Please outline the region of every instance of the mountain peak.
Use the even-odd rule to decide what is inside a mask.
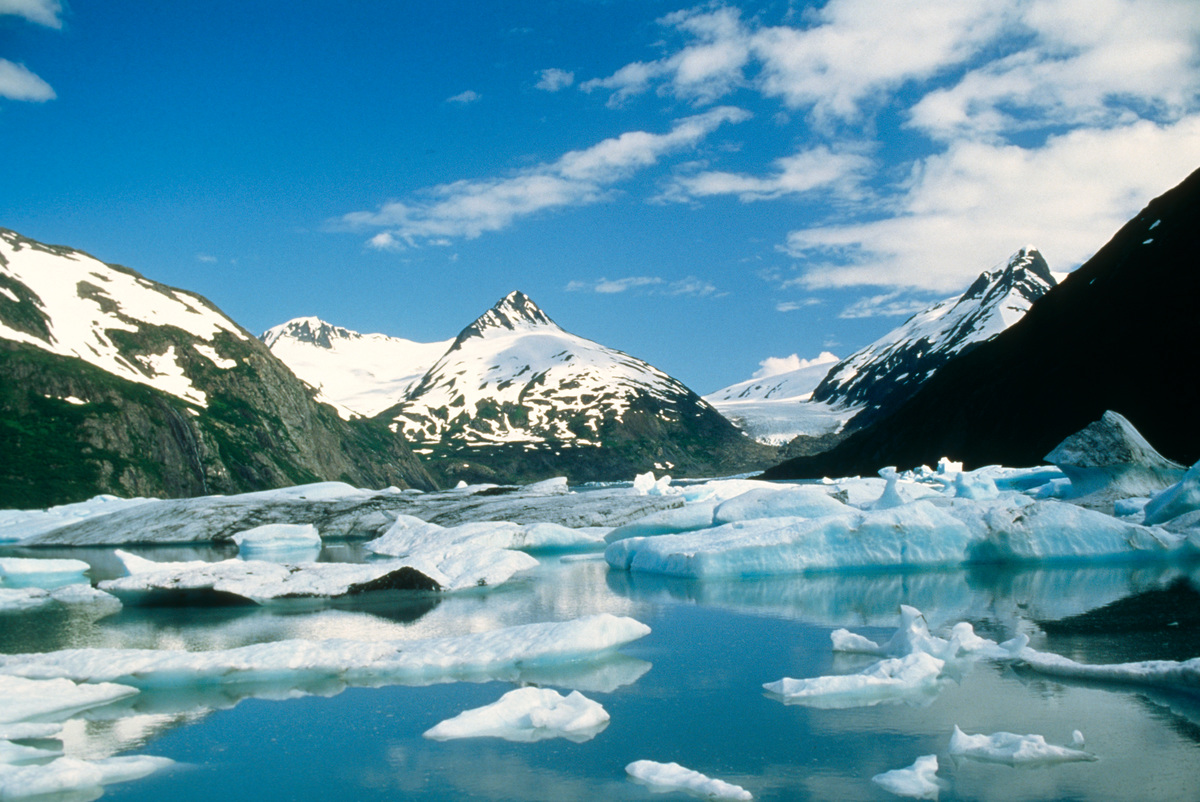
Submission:
[[[530,298],[520,291],[512,291],[462,331],[456,340],[454,348],[471,337],[484,337],[494,331],[519,331],[542,327],[560,328]]]
[[[267,330],[259,337],[268,347],[272,347],[278,340],[286,338],[299,342],[311,344],[323,348],[332,349],[334,339],[353,339],[362,336],[355,332],[330,324],[315,316],[308,316],[293,319]]]

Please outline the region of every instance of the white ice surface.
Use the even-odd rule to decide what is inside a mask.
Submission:
[[[415,569],[437,583],[442,590],[501,584],[518,571],[537,564],[536,560],[523,553],[496,549],[448,555],[443,553],[420,560],[388,560],[361,564],[311,562],[296,564],[286,564],[260,560],[231,559],[215,562],[194,561],[178,563],[157,563],[120,550],[115,552],[131,575],[99,583],[100,588],[129,602],[137,600],[136,595],[157,592],[212,591],[237,595],[260,604],[291,597],[335,598],[354,592],[358,586],[375,582],[405,568]]]
[[[40,608],[57,603],[67,605],[97,605],[119,609],[120,601],[112,595],[96,589],[85,583],[67,585],[51,590],[32,587],[10,588],[0,587],[0,613],[21,612]]]
[[[14,765],[0,764],[0,799],[16,799],[82,791],[115,783],[139,779],[174,763],[169,758],[148,756],[124,756],[95,760],[61,757],[45,765]]]
[[[997,732],[989,735],[965,733],[956,725],[949,744],[949,752],[952,756],[969,758],[973,760],[1021,765],[1050,764],[1067,762],[1092,761],[1097,759],[1094,755],[1078,749],[1048,744],[1043,735],[1031,734],[1021,735],[1009,732]]]
[[[1200,657],[1184,661],[1157,660],[1111,664],[1087,664],[1078,662],[1066,657],[1027,648],[1021,652],[1020,657],[1025,664],[1040,673],[1063,678],[1176,688],[1194,692],[1200,691]]]
[[[718,779],[714,779],[696,771],[688,769],[676,763],[663,763],[647,760],[639,760],[626,765],[626,771],[628,775],[658,791],[667,791],[678,790],[713,799],[740,800],[750,800],[754,797],[750,792],[741,787]]]
[[[419,684],[502,678],[529,667],[548,666],[598,658],[648,634],[650,629],[634,619],[600,614],[567,621],[516,626],[463,636],[416,641],[284,640],[206,652],[160,649],[83,648],[36,654],[0,655],[0,674],[35,679],[65,678],[83,682],[119,682],[141,688],[155,688],[333,678],[357,685],[376,685],[392,683]]]
[[[34,719],[41,720],[59,720],[75,712],[100,705],[138,693],[137,688],[105,682],[94,684],[77,684],[69,679],[29,679],[17,676],[0,675],[0,724],[10,724]]]
[[[524,687],[506,693],[495,703],[467,711],[441,722],[424,733],[425,737],[436,740],[482,737],[496,737],[515,742],[533,742],[553,738],[564,738],[579,743],[592,739],[608,725],[610,717],[601,705],[574,691],[565,697],[549,688]]]
[[[713,512],[713,525],[768,518],[796,517],[815,518],[845,513],[849,511],[846,505],[833,498],[820,486],[800,485],[750,490],[718,505]]]
[[[636,475],[633,484],[633,491],[640,495],[670,495],[680,493],[680,489],[671,487],[672,478],[667,474],[656,479],[652,471]]]
[[[87,562],[74,559],[23,558],[13,557],[0,557],[0,585],[11,587],[54,587],[74,581],[85,582],[84,574],[91,568]]]
[[[940,792],[940,786],[937,780],[938,761],[936,755],[925,755],[917,759],[912,766],[902,769],[898,769],[878,774],[872,777],[872,781],[891,793],[900,796],[921,799],[937,799]]]

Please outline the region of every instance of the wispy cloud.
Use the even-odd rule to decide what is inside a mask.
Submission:
[[[1192,0],[904,0],[883,4],[869,0],[831,0],[785,24],[771,25],[722,4],[708,4],[659,19],[674,45],[660,59],[629,63],[612,74],[578,84],[586,92],[608,91],[613,107],[650,93],[701,105],[747,90],[778,101],[788,119],[804,118],[803,147],[758,173],[708,168],[676,174],[659,199],[692,202],[730,195],[748,203],[822,192],[860,200],[850,213],[791,232],[782,248],[797,259],[804,287],[817,288],[863,285],[947,292],[958,288],[1024,242],[1036,242],[1058,270],[1081,263],[1144,203],[1196,169],[1200,147],[1200,6]],[[883,137],[895,136],[895,120],[909,142],[884,154]],[[869,308],[901,315],[896,303]],[[884,113],[893,133],[880,133]]]
[[[719,293],[718,288],[710,282],[693,276],[689,276],[679,280],[669,281],[660,277],[638,276],[615,279],[602,278],[592,281],[573,280],[566,285],[565,290],[571,292],[592,292],[600,294],[615,294],[635,290],[654,295],[687,296],[705,297],[710,296],[720,297],[724,293]]]
[[[61,4],[58,0],[0,0],[0,15],[14,15],[22,17],[32,22],[57,29],[62,27],[61,14],[62,9]]]
[[[464,105],[476,102],[481,99],[481,95],[473,90],[468,90],[448,98],[445,102]]]
[[[196,256],[197,261],[208,264],[215,263],[218,261],[217,257],[209,254],[201,253]]]
[[[570,86],[574,83],[575,77],[573,72],[570,72],[557,68],[541,70],[539,80],[535,86],[539,89],[550,92],[557,92]]]
[[[843,319],[856,319],[877,317],[910,316],[928,308],[932,304],[928,298],[916,298],[899,291],[861,298],[841,311],[838,316]]]
[[[375,211],[354,212],[343,216],[338,224],[356,230],[376,228],[385,229],[370,240],[372,247],[421,244],[437,239],[476,238],[486,232],[500,231],[523,217],[558,208],[591,204],[604,199],[610,187],[653,165],[668,154],[695,146],[723,124],[740,122],[750,117],[746,111],[731,107],[720,107],[675,121],[670,131],[661,134],[633,131],[600,142],[587,149],[568,152],[555,161],[520,170],[504,177],[476,180],[462,180],[425,189],[407,200],[389,202]]]
[[[21,64],[16,64],[4,59],[0,59],[0,96],[13,100],[42,102],[54,99],[56,95],[52,87],[45,81]]]

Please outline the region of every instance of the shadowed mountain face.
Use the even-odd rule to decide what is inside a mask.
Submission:
[[[263,345],[200,296],[154,282],[127,268],[106,264],[71,248],[48,246],[0,228],[0,466],[0,507],[36,507],[84,499],[101,493],[174,497],[250,491],[323,480],[344,480],[360,486],[433,486],[430,478],[401,437],[378,423],[341,420],[332,408],[314,402],[311,391]]]
[[[678,475],[739,472],[770,463],[774,450],[752,441],[682,383],[639,359],[564,331],[524,294],[514,291],[469,325],[397,406],[379,415],[409,438],[444,478],[511,482],[565,475],[575,481],[631,479],[636,473],[650,470]]]
[[[903,468],[935,463],[941,455],[963,461],[968,468],[997,463],[1014,466],[1035,465],[1060,441],[1112,410],[1124,415],[1164,456],[1188,465],[1200,458],[1200,385],[1195,378],[1200,362],[1194,345],[1200,341],[1200,317],[1195,310],[1200,286],[1200,171],[1152,202],[1073,275],[1040,298],[1017,324],[944,365],[905,403],[824,454],[790,460],[766,472],[769,478],[798,478],[871,473],[889,464]]]

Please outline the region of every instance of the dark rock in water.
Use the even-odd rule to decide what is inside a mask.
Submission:
[[[1099,419],[1064,440],[1045,457],[1046,461],[1060,468],[1071,481],[1073,496],[1078,497],[1101,493],[1109,499],[1150,495],[1164,489],[1182,478],[1185,468],[1158,453],[1125,417],[1110,410]]]
[[[370,581],[350,585],[345,595],[356,595],[375,591],[390,590],[439,591],[441,587],[439,583],[420,571],[409,566],[404,566],[399,569]]]
[[[948,362],[897,410],[852,435],[828,453],[794,459],[766,472],[765,478],[789,479],[872,474],[884,465],[910,468],[948,457],[972,469],[991,464],[1036,466],[1055,445],[1112,409],[1122,414],[1168,458],[1189,465],[1200,459],[1200,387],[1195,343],[1200,341],[1200,318],[1195,307],[1200,285],[1200,170],[1152,202],[1079,269],[1032,304],[1022,319],[999,335]]]

